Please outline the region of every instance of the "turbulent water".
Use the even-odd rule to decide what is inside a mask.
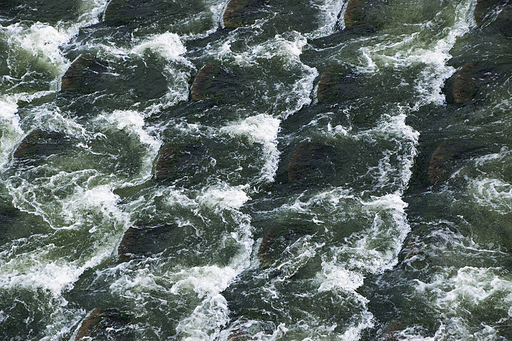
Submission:
[[[366,22],[353,25],[347,19],[352,6],[345,0],[259,1],[242,26],[229,28],[223,17],[229,6],[228,0],[146,1],[69,0],[27,1],[0,1],[0,340],[512,340],[512,102],[512,33],[502,14],[511,12],[509,1],[493,1],[480,23],[477,0],[366,1]],[[69,90],[66,75],[84,60],[93,60],[85,88]],[[210,64],[222,71],[206,80],[206,96],[193,99],[191,89],[195,77]],[[334,94],[334,99],[321,96],[326,84]],[[461,79],[469,79],[469,87],[456,91]],[[329,71],[343,75],[326,82]],[[163,170],[166,150],[171,160]]]

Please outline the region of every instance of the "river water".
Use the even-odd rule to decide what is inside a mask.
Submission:
[[[509,1],[443,0],[397,0],[361,2],[363,16],[353,22],[353,0],[255,1],[232,7],[227,0],[150,1],[64,0],[0,1],[0,340],[512,340],[512,102],[512,24]],[[223,18],[231,10],[242,10],[241,23],[233,25]]]

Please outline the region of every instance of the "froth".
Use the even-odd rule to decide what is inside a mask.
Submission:
[[[318,29],[311,33],[311,37],[316,38],[326,36],[335,32],[338,28],[342,29],[346,27],[345,26],[343,20],[343,16],[341,12],[343,11],[345,6],[348,1],[340,0],[325,0],[319,1],[317,0],[312,2],[321,10],[321,18],[322,26]]]
[[[0,121],[0,168],[1,168],[8,163],[9,159],[8,155],[16,145],[20,137],[23,133],[19,125],[20,119],[17,114],[18,108],[16,101],[13,97],[5,97],[0,99]]]
[[[473,340],[493,339],[498,336],[497,331],[493,326],[498,326],[509,322],[511,318],[510,307],[512,303],[512,283],[506,271],[496,268],[463,267],[455,271],[442,273],[435,276],[432,282],[426,283],[416,280],[416,287],[418,295],[430,297],[429,304],[438,314],[441,324],[435,335],[435,339],[445,339],[450,336],[455,339]],[[479,318],[480,323],[477,331],[471,321],[475,318]],[[494,314],[488,314],[492,310]]]
[[[15,77],[22,77],[24,72],[28,69],[43,69],[55,77],[51,85],[51,90],[58,90],[58,78],[67,68],[69,64],[67,60],[62,54],[59,47],[69,41],[78,31],[74,28],[66,29],[61,27],[57,28],[38,22],[27,28],[19,24],[14,24],[6,28],[9,36],[8,43],[10,48],[8,60],[8,64],[12,74]],[[28,63],[28,67],[23,66]]]
[[[250,117],[238,123],[222,128],[221,131],[235,136],[243,136],[247,137],[250,143],[258,143],[263,145],[263,158],[265,161],[260,177],[261,181],[273,181],[276,172],[280,154],[277,148],[277,135],[279,131],[280,120],[269,115],[262,114]]]
[[[262,112],[274,113],[284,119],[312,102],[310,96],[314,86],[313,82],[318,75],[317,69],[303,63],[300,59],[303,49],[307,44],[307,39],[296,31],[284,36],[279,34],[263,43],[256,46],[250,46],[243,52],[233,51],[232,44],[244,38],[238,37],[239,32],[235,31],[233,35],[218,45],[215,52],[216,58],[226,61],[230,60],[240,66],[249,68],[257,65],[264,68],[267,63],[277,60],[282,67],[278,72],[284,72],[286,78],[293,78],[293,80],[287,80],[285,84],[278,79],[270,79],[260,78],[257,82],[265,82],[272,87],[261,96],[268,109],[261,109]],[[266,77],[277,77],[269,73],[260,75]]]
[[[484,207],[489,207],[493,209],[493,211],[503,214],[510,214],[512,207],[512,185],[504,182],[498,179],[494,179],[484,178],[486,179],[479,180],[475,179],[470,182],[473,190],[473,196],[478,204]]]
[[[201,204],[212,208],[219,209],[237,209],[241,208],[246,201],[250,199],[247,195],[244,190],[243,191],[244,186],[233,187],[223,184],[216,186],[207,188],[198,196],[197,201]]]
[[[182,55],[186,52],[186,48],[182,43],[180,37],[174,33],[167,32],[162,34],[153,36],[148,38],[144,40],[133,48],[132,52],[136,54],[141,55],[147,50],[151,50],[151,51],[160,55],[165,58],[170,60],[183,58]]]

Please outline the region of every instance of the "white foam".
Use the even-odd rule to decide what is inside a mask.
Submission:
[[[326,291],[331,291],[338,288],[349,291],[354,291],[358,288],[363,285],[364,277],[361,273],[347,270],[342,267],[336,265],[332,263],[323,262],[322,266],[322,270],[317,274],[317,278],[321,283],[318,289],[319,292]]]
[[[18,109],[17,101],[14,97],[8,96],[2,96],[0,99],[0,170],[9,162],[9,154],[18,143],[20,138],[24,134],[19,124],[21,120],[17,114]]]
[[[509,323],[511,317],[508,313],[512,304],[512,280],[505,270],[497,268],[480,268],[467,266],[462,268],[437,274],[430,283],[415,281],[418,297],[429,297],[427,304],[437,312],[441,324],[435,335],[435,339],[444,339],[449,336],[455,339],[476,340],[495,339],[497,331],[493,326],[498,326],[504,323]],[[475,315],[480,317],[479,330],[474,334],[474,326],[470,323]],[[490,306],[493,310],[494,314],[487,314]]]
[[[393,176],[398,171],[400,175],[399,179],[401,180],[396,189],[401,194],[407,187],[412,174],[412,168],[414,163],[414,159],[417,153],[416,146],[418,143],[419,133],[405,123],[407,116],[402,113],[395,116],[385,115],[376,128],[360,133],[359,136],[364,136],[369,139],[378,138],[384,138],[388,140],[396,141],[396,150],[385,151],[382,158],[379,162],[377,171],[379,174],[379,184],[386,185],[394,183]],[[391,155],[399,161],[398,165],[394,164],[390,161]]]
[[[110,125],[114,125],[118,129],[136,135],[140,143],[147,146],[147,151],[145,154],[138,179],[130,182],[125,182],[120,186],[130,186],[135,184],[139,184],[146,181],[152,177],[153,169],[153,161],[157,156],[161,145],[161,141],[155,137],[150,135],[144,128],[145,124],[143,114],[137,111],[131,110],[116,110],[111,114],[104,113],[97,118],[99,122],[106,120]]]
[[[221,128],[221,132],[236,136],[244,136],[248,138],[249,143],[257,143],[262,144],[263,154],[262,159],[265,160],[261,172],[260,181],[273,182],[277,169],[280,154],[277,148],[277,137],[279,130],[280,120],[268,115],[260,114],[248,118],[238,123],[225,127]]]
[[[468,179],[470,184],[470,189],[473,193],[473,197],[478,204],[483,207],[488,207],[500,214],[509,214],[512,210],[512,184],[506,183],[498,179],[483,178],[485,179]]]
[[[345,8],[348,1],[342,0],[312,0],[313,5],[318,8],[321,12],[320,18],[317,19],[321,22],[321,27],[308,35],[308,37],[317,38],[327,36],[333,33],[338,29],[344,29],[345,27],[344,21],[343,17]]]
[[[59,77],[67,70],[69,63],[60,50],[60,46],[68,42],[72,37],[78,33],[78,28],[53,27],[47,24],[37,22],[29,27],[25,27],[19,23],[11,25],[3,29],[8,36],[7,43],[9,47],[9,53],[7,63],[9,67],[11,75],[16,78],[23,78],[25,72],[29,73],[35,69],[43,69],[55,78],[50,85],[50,90],[57,91],[60,84]]]
[[[476,1],[460,2],[455,9],[455,19],[453,25],[445,28],[440,36],[433,36],[423,37],[422,34],[431,34],[430,26],[439,25],[439,16],[421,25],[425,28],[422,32],[417,32],[415,26],[411,25],[413,32],[399,35],[387,35],[383,37],[394,37],[389,41],[380,41],[376,42],[371,40],[372,46],[363,46],[359,48],[359,52],[367,62],[367,66],[362,66],[360,71],[374,72],[376,68],[392,66],[399,69],[407,66],[425,64],[421,76],[416,79],[414,86],[420,98],[414,105],[413,110],[418,110],[421,106],[431,103],[441,105],[445,102],[445,98],[441,91],[445,81],[449,77],[455,72],[454,68],[445,64],[451,58],[450,51],[458,38],[467,33],[474,25],[473,13]],[[419,41],[429,42],[422,46]]]
[[[222,329],[226,326],[229,321],[229,310],[227,302],[221,294],[218,294],[202,302],[194,311],[192,315],[180,322],[176,330],[182,340],[190,341],[217,340]]]
[[[197,198],[198,203],[217,210],[230,209],[238,209],[242,207],[244,203],[250,199],[244,190],[247,186],[240,186],[232,187],[225,184],[218,184],[220,185],[205,188],[200,192],[202,192]]]
[[[147,50],[151,50],[151,51],[160,55],[165,58],[170,60],[183,59],[182,55],[186,53],[186,49],[178,35],[174,33],[167,32],[165,33],[156,35],[146,38],[132,49],[131,52],[140,56]]]
[[[107,6],[110,1],[108,0],[83,0],[79,2],[80,13],[82,13],[79,18],[78,26],[83,27],[95,24],[99,21],[100,16],[104,13]]]
[[[181,320],[176,330],[181,339],[189,341],[212,340],[217,339],[222,329],[226,326],[229,321],[229,310],[226,299],[220,294],[229,284],[237,274],[237,271],[229,267],[225,268],[220,268],[216,266],[196,268],[177,274],[177,277],[186,276],[186,278],[178,281],[172,286],[171,290],[174,294],[178,294],[182,293],[184,289],[192,289],[202,300],[201,304],[196,307],[191,315]]]
[[[318,70],[301,62],[300,57],[303,49],[307,44],[307,38],[296,32],[291,32],[287,36],[278,35],[258,45],[249,47],[243,52],[236,52],[232,50],[231,45],[237,43],[242,37],[236,32],[215,46],[215,57],[223,61],[229,60],[245,68],[249,68],[258,65],[263,68],[269,61],[276,60],[283,66],[281,72],[286,72],[294,76],[294,80],[285,84],[276,79],[268,79],[277,75],[273,74],[259,74],[258,82],[266,82],[274,87],[263,94],[256,101],[263,100],[260,112],[271,113],[284,119],[312,102],[310,96],[314,86],[313,82],[318,75]]]

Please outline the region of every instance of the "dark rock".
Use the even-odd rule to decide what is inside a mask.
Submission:
[[[386,12],[385,7],[388,1],[384,0],[350,0],[347,5],[344,16],[345,27],[350,30],[364,28],[378,29],[386,22]]]
[[[248,322],[248,320],[243,318],[235,322],[227,338],[227,341],[247,341],[251,339],[252,339],[245,329],[244,324]]]
[[[263,237],[257,255],[260,262],[260,266],[264,267],[272,264],[275,260],[279,259],[281,254],[286,250],[286,248],[303,236],[314,233],[314,231],[311,226],[297,223],[293,224],[286,224],[280,223],[272,226],[267,231]]]
[[[504,3],[506,1],[500,0],[477,0],[474,11],[474,15],[475,21],[478,26],[481,26],[486,17],[490,15],[493,11],[500,3]]]
[[[472,62],[464,64],[457,73],[448,79],[445,84],[443,91],[446,96],[446,101],[449,103],[463,104],[478,103],[485,100],[490,93],[490,89],[497,87],[508,82],[508,78],[512,69],[512,64],[507,63],[507,61],[500,61],[499,63],[481,62]]]
[[[79,13],[79,8],[78,3],[71,1],[59,1],[37,0],[26,1],[22,0],[0,0],[0,16],[18,21],[35,21],[52,23],[56,23],[60,21],[74,21],[78,19]]]
[[[95,327],[97,326],[101,319],[102,310],[98,308],[95,308],[83,321],[76,335],[75,340],[81,340],[87,337],[90,337]]]
[[[173,227],[168,225],[162,225],[154,227],[148,227],[141,223],[137,223],[126,231],[118,247],[118,256],[120,261],[127,261],[134,257],[141,256],[147,257],[164,251],[167,246],[166,244],[167,238],[166,234],[172,231]]]
[[[142,229],[135,227],[130,227],[124,234],[122,239],[118,247],[118,256],[120,261],[126,261],[130,259],[131,255],[136,254],[137,250],[137,246],[140,240],[140,238],[143,233]]]
[[[481,27],[488,26],[487,29],[501,34],[507,37],[512,37],[512,6],[508,0],[478,0],[474,12],[474,16],[476,24]]]
[[[225,11],[223,15],[224,26],[228,28],[235,28],[253,23],[258,12],[261,12],[261,9],[265,7],[267,1],[263,0],[231,0],[228,4]]]
[[[75,339],[76,341],[83,340],[88,340],[92,339],[97,340],[115,340],[124,341],[133,340],[133,334],[129,328],[126,328],[130,321],[130,318],[124,314],[114,309],[105,309],[95,308],[84,320],[78,330]]]
[[[407,263],[411,267],[416,270],[420,270],[424,269],[427,265],[425,258],[423,247],[423,241],[430,232],[430,228],[426,226],[421,226],[416,229],[410,233],[406,240],[402,249],[399,256],[399,261]]]
[[[234,90],[236,93],[236,86],[234,86],[234,77],[231,75],[219,65],[211,63],[203,67],[196,76],[190,90],[190,98],[192,101],[196,101],[208,99],[223,99],[230,95]]]
[[[62,78],[61,89],[63,91],[86,93],[91,93],[101,89],[100,80],[100,75],[108,70],[108,64],[89,55],[82,55],[73,62]]]
[[[69,137],[60,132],[46,131],[37,128],[26,136],[13,154],[15,165],[19,166],[29,162],[36,162],[40,159],[44,159],[49,156],[66,150],[69,142]]]
[[[319,102],[332,102],[348,100],[355,98],[360,94],[361,89],[358,87],[355,73],[347,67],[342,65],[332,65],[322,75],[319,82],[317,92],[317,97]]]
[[[165,145],[161,148],[155,168],[156,172],[155,176],[157,180],[162,180],[166,179],[171,180],[185,180],[186,177],[200,176],[201,172],[199,170],[201,161],[203,157],[203,151],[201,146],[191,143],[176,140]]]
[[[456,74],[453,83],[452,93],[455,103],[467,103],[472,101],[476,94],[476,73],[479,71],[475,68],[478,63],[466,63]]]
[[[401,333],[405,328],[405,324],[403,321],[399,320],[394,320],[392,321],[391,321],[377,340],[380,341],[395,341],[402,340]]]
[[[447,164],[453,161],[454,154],[457,148],[457,143],[449,141],[447,142],[443,142],[434,152],[431,157],[431,160],[428,169],[428,176],[429,180],[432,185],[436,184],[440,184],[444,182],[448,178],[448,174],[446,168]]]
[[[365,16],[364,9],[366,5],[366,0],[350,0],[347,5],[347,7],[344,16],[345,26],[348,27],[366,26],[369,25],[365,20]]]
[[[305,181],[312,182],[325,180],[327,176],[335,173],[334,161],[336,158],[336,151],[334,147],[323,143],[304,141],[293,151],[287,167],[288,181],[293,182]]]
[[[109,2],[109,3],[105,11],[104,16],[104,22],[115,25],[120,25],[124,24],[129,23],[134,20],[129,10],[131,8],[126,8],[129,2],[137,4],[137,1],[123,0],[113,0]],[[143,1],[138,1],[138,2],[142,2]]]
[[[180,20],[184,16],[193,15],[204,10],[204,2],[198,0],[178,1],[156,0],[113,0],[109,2],[104,14],[104,22],[108,25],[113,26],[117,26],[135,24],[137,25],[145,22],[153,24],[159,21],[161,25],[172,23],[178,15]]]
[[[441,143],[431,156],[430,163],[428,169],[428,177],[431,184],[442,184],[448,179],[449,175],[455,161],[464,159],[469,157],[483,147],[474,143],[450,141],[446,141]]]

